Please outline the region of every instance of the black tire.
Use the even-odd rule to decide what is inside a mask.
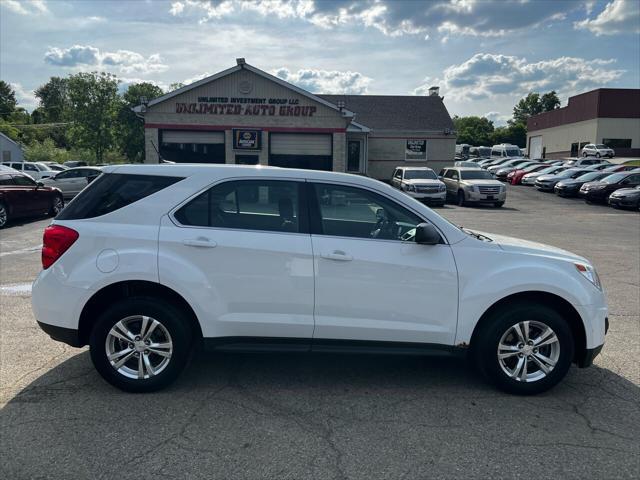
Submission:
[[[106,310],[97,320],[91,332],[89,341],[91,358],[96,369],[105,380],[116,387],[127,392],[142,393],[155,391],[165,388],[175,380],[183,370],[189,359],[193,343],[193,333],[188,315],[172,304],[158,298],[148,297],[131,297],[114,304]],[[120,320],[143,315],[155,319],[169,333],[172,346],[172,352],[167,364],[158,374],[141,379],[128,377],[114,368],[107,356],[107,343],[110,331]],[[136,352],[138,356],[130,359],[124,366],[137,364],[139,358],[148,354]],[[162,361],[163,357],[150,354],[146,358]],[[162,330],[156,327],[153,335],[162,335]],[[128,348],[135,343],[131,342]]]
[[[501,208],[504,204],[506,202],[495,202],[494,205],[495,208]]]
[[[582,156],[585,157],[587,157],[587,153],[585,152],[583,152]]]
[[[8,210],[4,203],[0,202],[0,229],[5,227],[8,224],[9,220],[9,215]]]
[[[569,370],[574,354],[574,341],[570,327],[558,312],[541,304],[521,304],[519,305],[510,305],[494,313],[482,327],[474,339],[473,351],[475,362],[488,380],[498,388],[508,393],[520,395],[533,395],[541,393],[553,387],[563,379]],[[526,320],[531,321],[531,333],[539,330],[539,325],[551,328],[558,339],[559,353],[554,367],[544,376],[539,379],[525,382],[510,377],[503,369],[498,358],[498,346],[503,336],[515,325]],[[523,357],[524,361],[534,376],[542,371],[532,357]],[[517,354],[504,361],[517,363],[521,360]],[[551,345],[540,348],[545,348],[552,349]]]
[[[463,191],[461,190],[459,190],[457,194],[457,205],[460,206],[465,206],[466,204],[465,195]]]
[[[56,195],[52,200],[51,207],[50,205],[49,215],[55,217],[64,207],[64,200],[62,196],[60,195]]]
[[[599,152],[596,152],[596,158],[600,158],[601,156]]]

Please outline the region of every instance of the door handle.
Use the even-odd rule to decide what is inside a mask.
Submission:
[[[217,243],[208,239],[204,238],[197,238],[195,239],[186,239],[182,241],[183,245],[188,246],[206,248],[213,248],[217,246]]]
[[[353,257],[349,255],[342,251],[336,250],[334,252],[326,254],[322,254],[321,257],[326,259],[338,261],[349,261],[353,260]]]

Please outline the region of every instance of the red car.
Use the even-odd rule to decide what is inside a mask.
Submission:
[[[522,169],[518,169],[511,172],[507,175],[507,180],[510,184],[515,185],[520,184],[523,176],[528,173],[535,172],[541,170],[550,166],[549,164],[544,163],[538,164],[530,165]]]
[[[64,207],[62,192],[54,187],[48,187],[19,172],[14,173],[0,172],[0,228],[4,227],[10,219],[47,214],[54,216]]]

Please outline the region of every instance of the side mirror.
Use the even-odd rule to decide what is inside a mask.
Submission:
[[[43,182],[39,181],[37,181],[36,184],[37,187],[43,187],[46,185]]]
[[[426,223],[421,223],[416,226],[415,241],[417,244],[430,245],[435,245],[441,243],[441,237],[439,233],[433,225],[425,222]]]
[[[440,174],[438,177],[439,180],[442,180],[443,178],[442,174],[441,176]]]

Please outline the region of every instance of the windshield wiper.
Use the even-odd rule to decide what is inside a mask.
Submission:
[[[471,236],[472,236],[477,239],[486,242],[490,242],[494,241],[490,238],[486,236],[471,230],[462,226],[458,227],[464,232]]]

